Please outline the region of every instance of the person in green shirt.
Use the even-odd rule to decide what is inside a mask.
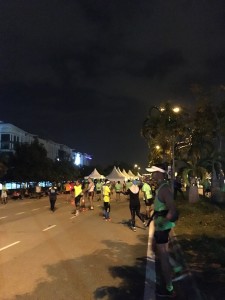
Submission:
[[[115,185],[116,198],[116,202],[119,201],[120,201],[120,195],[122,191],[122,183],[121,185],[120,181],[117,181],[117,183]]]
[[[98,201],[102,200],[101,199],[101,195],[102,185],[100,181],[101,180],[97,180],[95,187],[96,193],[97,202]]]
[[[152,179],[156,182],[157,188],[155,197],[154,202],[154,227],[155,225],[154,239],[156,251],[160,262],[162,272],[164,279],[166,285],[165,288],[160,287],[160,289],[156,291],[158,296],[172,298],[176,296],[173,285],[172,280],[172,268],[170,262],[170,258],[168,249],[169,235],[170,231],[175,225],[174,221],[177,219],[177,212],[175,204],[171,190],[169,185],[166,179],[166,172],[163,167],[158,167],[154,166],[147,170],[152,173]]]
[[[149,219],[151,215],[152,208],[151,208],[153,204],[153,197],[151,187],[149,183],[148,182],[146,177],[143,178],[143,183],[142,188],[143,196],[146,208],[146,219]]]

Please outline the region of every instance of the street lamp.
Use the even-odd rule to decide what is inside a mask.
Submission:
[[[174,196],[174,189],[175,173],[175,145],[176,137],[173,132],[172,139],[172,149],[171,153],[172,157],[172,164],[171,181],[171,185],[172,193]],[[177,114],[181,111],[180,107],[173,107],[172,109],[173,113]],[[175,121],[175,126],[176,128],[172,128],[174,129],[178,128],[177,127],[177,123]],[[173,125],[174,127],[174,124]]]
[[[137,174],[140,169],[139,165],[138,164],[134,164],[134,170],[136,174],[134,175],[138,175]]]
[[[176,115],[180,113],[181,109],[178,105],[173,107],[169,104],[171,103],[167,103],[163,106],[158,107],[156,106],[152,106],[149,111],[150,116],[154,118],[157,118],[155,123],[160,122],[160,118],[162,120],[162,124],[166,127],[164,127],[167,132],[168,129],[168,132],[162,142],[168,141],[170,150],[170,154],[171,174],[171,189],[173,194],[174,194],[174,190],[175,168],[175,149],[176,135],[176,131],[178,128],[177,119]],[[158,152],[161,147],[159,145],[155,145],[154,147]],[[166,154],[164,146],[162,149],[163,151],[163,155]],[[154,133],[150,136],[154,139]],[[168,137],[166,140],[166,136]]]

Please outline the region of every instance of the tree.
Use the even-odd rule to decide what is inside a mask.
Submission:
[[[35,182],[48,180],[50,167],[50,160],[47,156],[47,152],[43,146],[36,140],[30,144],[25,143],[21,144],[18,143],[15,148],[15,154],[12,160],[13,166],[9,174],[11,178],[10,179],[20,182],[24,181],[28,182],[31,181],[35,181]]]
[[[154,106],[150,108],[148,115],[146,119],[143,123],[142,129],[141,133],[144,138],[148,144],[149,150],[149,164],[152,164],[162,162],[166,162],[167,164],[171,164],[171,162],[173,151],[182,146],[183,148],[186,142],[188,129],[187,130],[188,118],[188,114],[185,109],[181,109],[173,106],[170,102],[165,102],[167,103],[163,103],[158,107]]]
[[[212,188],[216,190],[221,189],[224,184],[224,177],[222,169],[225,163],[225,157],[222,148],[222,143],[225,136],[225,102],[223,96],[222,101],[216,101],[219,96],[212,93],[206,92],[199,86],[196,85],[191,87],[195,95],[198,104],[189,112],[185,107],[178,115],[173,114],[171,103],[166,103],[163,110],[159,107],[151,107],[148,115],[143,124],[142,131],[142,135],[148,143],[149,149],[149,163],[152,164],[159,162],[165,162],[170,163],[171,157],[176,161],[180,161],[184,162],[186,166],[183,170],[185,175],[203,178],[208,170],[212,175]]]

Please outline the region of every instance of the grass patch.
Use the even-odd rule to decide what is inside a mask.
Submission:
[[[186,199],[186,201],[179,199],[176,202],[180,215],[175,231],[179,242],[184,253],[185,259],[190,269],[196,277],[197,283],[203,294],[207,294],[208,299],[218,299],[216,295],[225,294],[225,289],[224,285],[225,279],[225,206],[221,205],[219,206],[213,203],[207,198],[200,198],[199,203],[189,203]]]

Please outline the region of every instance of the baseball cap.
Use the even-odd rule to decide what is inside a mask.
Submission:
[[[107,179],[106,184],[110,184],[110,181],[108,180]]]
[[[149,168],[146,168],[147,171],[152,173],[153,172],[167,173],[166,172],[163,168],[162,168],[155,166],[153,166]]]

